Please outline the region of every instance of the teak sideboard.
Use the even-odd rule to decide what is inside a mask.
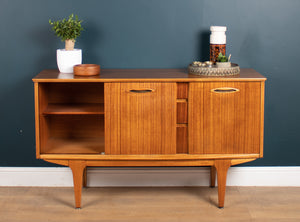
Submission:
[[[209,166],[211,170],[211,186],[215,186],[216,174],[218,181],[218,205],[221,209],[224,205],[227,171],[230,166],[247,162],[263,157],[264,105],[265,78],[252,69],[242,69],[239,75],[223,77],[214,77],[190,75],[183,69],[103,69],[100,76],[88,77],[82,77],[61,73],[56,70],[44,70],[34,78],[36,130],[36,157],[49,162],[71,167],[73,178],[76,208],[81,208],[81,187],[86,185],[86,167],[141,166]]]

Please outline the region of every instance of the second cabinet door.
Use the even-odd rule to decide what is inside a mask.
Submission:
[[[106,83],[105,90],[105,114],[106,128],[105,145],[107,154],[176,154],[176,83]]]
[[[190,83],[189,115],[190,120],[189,129],[189,154],[262,154],[262,129],[262,99],[261,82],[206,82],[204,83]]]

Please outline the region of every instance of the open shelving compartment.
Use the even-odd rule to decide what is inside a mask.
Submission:
[[[104,139],[104,83],[39,83],[39,109],[42,111],[39,113],[40,125],[40,133],[41,137],[40,144],[40,154],[100,154],[105,152]]]

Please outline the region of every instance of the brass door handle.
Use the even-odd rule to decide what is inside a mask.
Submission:
[[[131,93],[147,93],[154,92],[154,90],[152,89],[133,89],[128,91]]]
[[[236,88],[228,87],[223,87],[219,88],[211,89],[211,92],[216,93],[232,93],[239,92],[240,90]]]

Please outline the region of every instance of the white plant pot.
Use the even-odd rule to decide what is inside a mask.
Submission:
[[[80,49],[69,50],[61,49],[57,49],[57,64],[58,68],[61,73],[73,73],[73,69],[74,65],[82,64],[82,50]]]

